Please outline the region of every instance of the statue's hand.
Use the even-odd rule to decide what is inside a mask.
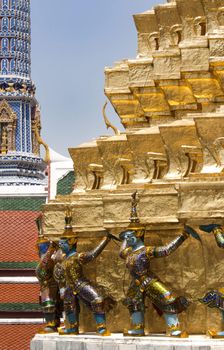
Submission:
[[[199,229],[205,232],[210,233],[215,229],[221,227],[221,225],[217,224],[210,224],[206,225],[201,225],[200,224]]]
[[[114,235],[109,232],[107,232],[107,236],[110,240],[111,239],[121,242],[119,241],[121,240]]]
[[[63,301],[64,300],[65,288],[63,287],[61,288],[60,289],[60,297]]]
[[[191,227],[187,225],[185,225],[184,228],[184,233],[189,236],[192,236],[193,238],[198,240],[201,241],[201,239],[197,232]]]
[[[50,243],[50,247],[54,249],[58,249],[59,247],[59,246],[58,242],[54,241],[51,241]]]

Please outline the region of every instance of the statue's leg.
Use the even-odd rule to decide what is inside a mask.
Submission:
[[[74,294],[71,288],[66,288],[64,296],[64,303],[65,323],[65,327],[59,328],[58,329],[59,334],[62,335],[75,335],[79,334],[79,305],[77,296],[75,295]]]
[[[171,291],[161,282],[157,280],[152,280],[146,288],[146,294],[150,299],[156,307],[162,313],[167,325],[167,335],[175,337],[187,337],[187,333],[182,331],[181,332],[178,314],[186,309],[188,305],[186,298],[182,297],[178,297]]]
[[[144,327],[144,311],[130,311],[130,315],[132,327],[130,329],[126,330],[124,330],[124,336],[137,336],[135,337],[145,336]]]
[[[100,298],[95,299],[91,304],[94,317],[95,320],[97,325],[97,333],[101,335],[106,336],[110,335],[110,332],[107,330],[106,325],[106,316],[104,308],[104,304],[103,299],[99,297]]]
[[[222,317],[222,328],[223,330],[218,332],[214,330],[209,330],[208,332],[211,338],[215,338],[217,339],[222,338],[220,339],[224,338],[224,311],[222,310],[220,310]]]
[[[217,293],[215,293],[216,297],[215,302],[215,307],[218,308],[221,314],[222,320],[222,330],[220,331],[219,332],[210,330],[209,333],[212,338],[224,338],[224,288],[219,288]],[[210,307],[212,306],[211,304]]]
[[[219,310],[221,311],[222,319],[222,331],[218,332],[217,335],[218,338],[224,338],[224,310]]]
[[[140,292],[139,287],[133,284],[132,283],[127,293],[126,299],[124,300],[124,304],[128,307],[130,315],[131,323],[132,327],[128,330],[124,330],[124,336],[143,336],[145,335],[144,328],[144,294]]]
[[[56,302],[56,322],[58,326],[59,327],[60,327],[61,319],[63,316],[63,309],[64,311],[63,300],[61,298],[59,288],[57,288]]]
[[[208,330],[208,332],[211,338],[224,338],[224,289],[222,288],[218,289],[220,290],[211,290],[207,292],[206,293],[203,297],[198,300],[210,308],[220,309],[218,310],[220,311],[222,318],[222,331],[218,332],[216,331],[218,330],[211,330],[213,329]]]
[[[177,314],[165,313],[163,313],[163,316],[166,322],[167,326],[167,335],[170,336],[177,336],[177,337],[181,336],[182,333],[180,327],[179,319]]]
[[[55,322],[57,327],[60,327],[60,320],[62,316],[63,306],[62,300],[61,300],[60,296],[59,287],[57,283],[53,278],[52,281],[49,286],[50,290],[50,298],[55,301]]]
[[[58,320],[56,313],[56,301],[52,296],[52,292],[49,286],[48,288],[43,288],[41,291],[41,304],[44,320],[45,318],[46,325],[37,332],[40,334],[45,334],[57,332],[57,328],[60,324],[60,319]]]
[[[224,337],[224,310],[221,310],[222,320],[222,331],[218,333],[220,334],[218,335],[222,335],[220,336]]]
[[[96,322],[97,326],[97,333],[102,336],[109,336],[110,334],[106,326],[106,317],[105,308],[104,297],[100,291],[100,288],[97,288],[97,286],[94,286],[89,283],[88,284],[86,283],[81,289],[79,293],[79,298],[92,310],[94,318]]]

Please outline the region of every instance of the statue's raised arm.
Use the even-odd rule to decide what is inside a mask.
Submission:
[[[157,258],[161,257],[165,257],[168,256],[177,250],[189,236],[191,236],[196,239],[200,241],[201,241],[200,237],[199,236],[195,230],[189,226],[185,225],[183,230],[181,234],[170,242],[163,246],[155,247],[152,252],[153,257]]]
[[[207,225],[202,225],[199,227],[202,231],[210,233],[213,233],[217,244],[220,248],[224,248],[224,229],[221,225],[217,224],[211,224]]]
[[[81,264],[86,264],[92,261],[97,258],[106,247],[110,241],[111,239],[110,235],[108,233],[107,236],[105,236],[95,248],[88,252],[85,252],[79,253],[79,259]]]
[[[163,246],[154,247],[153,251],[152,252],[153,257],[157,258],[164,257],[168,256],[177,250],[189,236],[184,230],[183,233],[177,237],[167,244]]]

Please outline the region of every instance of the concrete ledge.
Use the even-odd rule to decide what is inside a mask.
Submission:
[[[169,338],[156,335],[154,336],[149,336],[141,338],[123,337],[122,334],[113,334],[109,337],[102,337],[92,334],[82,334],[78,336],[59,336],[57,333],[49,335],[36,335],[31,342],[31,346],[30,350],[224,350],[224,340],[214,340],[204,336],[191,336],[187,339]]]

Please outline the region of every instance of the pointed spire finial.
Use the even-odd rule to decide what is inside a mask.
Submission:
[[[138,218],[137,207],[139,201],[138,192],[137,190],[131,195],[132,199],[131,210],[130,219],[129,219],[131,223],[140,223],[140,219]]]

